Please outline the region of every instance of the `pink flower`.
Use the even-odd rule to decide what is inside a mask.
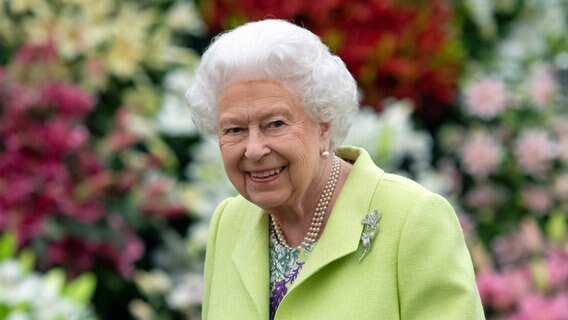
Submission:
[[[485,184],[474,187],[471,191],[466,194],[466,201],[467,205],[476,208],[489,207],[493,207],[502,203],[505,197],[501,190],[497,189],[494,185],[490,184]]]
[[[438,170],[444,179],[444,188],[446,193],[453,194],[457,194],[461,192],[462,186],[462,179],[461,174],[456,167],[455,163],[448,159],[444,159],[439,162],[439,168]]]
[[[556,196],[557,197],[561,200],[568,200],[568,172],[566,172],[556,176],[554,183],[553,189]]]
[[[559,157],[564,163],[568,164],[568,137],[566,137],[559,141],[558,147],[559,153]]]
[[[36,62],[50,62],[56,59],[56,49],[53,43],[49,43],[47,44],[38,45],[34,44],[26,44],[20,47],[18,51],[15,54],[13,58],[15,62],[24,66]]]
[[[564,162],[568,164],[568,133],[563,133],[558,135],[558,157]]]
[[[541,187],[533,187],[526,187],[522,192],[522,197],[523,203],[528,209],[534,213],[539,214],[544,214],[548,212],[551,208],[553,203],[552,194],[548,189]]]
[[[43,265],[63,265],[67,267],[66,270],[70,271],[72,276],[80,274],[92,268],[93,265],[97,256],[97,249],[98,245],[94,241],[81,237],[69,236],[64,239],[50,242],[48,248],[46,256],[41,257],[47,261],[43,261]]]
[[[467,214],[463,212],[459,212],[458,215],[458,219],[463,231],[467,238],[468,237],[473,237],[475,234],[475,228],[476,228],[474,219],[468,214]]]
[[[560,250],[552,250],[547,254],[546,266],[548,271],[549,283],[553,286],[559,288],[567,288],[568,282],[568,253]]]
[[[532,130],[523,133],[517,140],[514,147],[514,153],[518,160],[520,167],[529,174],[534,175],[542,175],[549,169],[551,160],[556,156],[556,147],[554,142],[548,136],[547,132],[540,130]]]
[[[528,254],[528,253],[524,245],[520,240],[520,235],[517,233],[506,235],[500,235],[495,238],[492,243],[491,248],[497,262],[501,267],[508,267],[515,266],[518,262],[523,260]]]
[[[461,151],[461,160],[464,166],[464,170],[474,176],[479,178],[483,178],[494,172],[500,163],[501,159],[501,150],[499,145],[490,137],[484,134],[479,134],[472,137],[466,142]]]
[[[15,171],[16,172],[5,172],[3,169],[0,173],[1,175],[0,182],[4,186],[0,197],[0,201],[8,208],[16,207],[26,203],[37,188],[37,183],[33,176],[27,174],[27,173]],[[5,159],[0,159],[0,161],[4,160]]]
[[[477,275],[476,280],[479,292],[482,302],[485,307],[492,307],[498,310],[507,310],[513,307],[519,295],[519,291],[515,292],[516,287],[514,285],[512,276],[508,274],[485,272]]]
[[[506,106],[508,98],[505,86],[503,82],[492,78],[487,78],[474,83],[465,89],[465,101],[468,112],[483,119],[491,119],[498,115]]]
[[[527,251],[534,252],[539,252],[543,251],[544,245],[544,240],[540,228],[535,219],[527,219],[522,220],[519,226],[519,231],[518,229],[519,236],[519,240],[523,245]]]
[[[99,249],[101,255],[113,262],[113,263],[120,275],[126,278],[131,276],[131,275],[134,270],[134,263],[144,254],[145,248],[144,243],[134,234],[127,230],[122,230],[124,238],[120,249],[107,243],[102,244]]]
[[[531,98],[533,103],[535,107],[541,109],[548,105],[553,95],[556,90],[556,80],[550,67],[548,66],[541,66],[534,71],[531,77],[530,84],[530,88]]]
[[[534,219],[525,218],[519,223],[519,229],[509,234],[497,236],[493,241],[491,247],[492,251],[499,266],[504,269],[513,267],[513,268],[521,270],[526,259],[534,254],[539,254],[544,251],[544,241],[538,225]]]
[[[63,118],[53,118],[52,120],[46,121],[41,129],[44,139],[41,148],[45,153],[46,156],[63,156],[75,151],[86,144],[89,137],[89,130],[83,125],[77,125]],[[29,141],[34,141],[30,139]]]
[[[568,320],[568,295],[562,294],[555,297],[548,298],[538,295],[530,295],[522,299],[516,312],[508,317],[507,320],[541,320],[539,319],[548,320]]]

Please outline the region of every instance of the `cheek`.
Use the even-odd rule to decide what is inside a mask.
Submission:
[[[287,139],[291,139],[296,142],[294,143],[305,148],[309,148],[318,143],[319,140],[317,131],[311,125],[305,124],[297,125],[297,126],[288,132],[289,137],[288,135]]]
[[[321,144],[318,135],[314,130],[303,129],[292,133],[293,137],[290,141],[287,141],[288,147],[295,154],[299,161],[304,162],[304,164],[308,164],[314,156],[320,152]],[[294,143],[290,143],[293,139]]]
[[[236,157],[238,157],[243,154],[244,154],[244,148],[243,144],[238,141],[234,141],[230,139],[220,139],[219,142],[219,147],[223,160],[225,161],[229,160],[230,161],[234,161]]]
[[[229,179],[235,188],[239,189],[243,185],[244,181],[243,182],[244,177],[243,173],[239,169],[239,164],[242,154],[237,147],[233,145],[220,142],[220,149],[225,171]]]

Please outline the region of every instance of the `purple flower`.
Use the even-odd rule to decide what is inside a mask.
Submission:
[[[298,275],[300,270],[304,264],[304,262],[302,262],[297,264],[297,265],[291,273],[287,275],[281,280],[276,282],[272,291],[270,299],[270,319],[274,319],[275,313],[279,305],[286,294],[288,289],[287,290],[287,285],[291,284],[296,279]]]
[[[274,319],[277,308],[287,292],[286,282],[283,280],[275,283],[275,285],[270,298],[270,319]]]

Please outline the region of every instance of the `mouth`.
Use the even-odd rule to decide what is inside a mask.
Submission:
[[[273,180],[281,174],[286,168],[286,166],[285,166],[277,168],[268,170],[258,171],[250,171],[246,173],[254,180],[257,181],[271,181]]]

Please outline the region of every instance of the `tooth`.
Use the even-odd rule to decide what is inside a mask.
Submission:
[[[282,168],[275,168],[277,169],[272,169],[261,172],[251,172],[251,175],[256,178],[265,178],[278,174],[282,171]]]

